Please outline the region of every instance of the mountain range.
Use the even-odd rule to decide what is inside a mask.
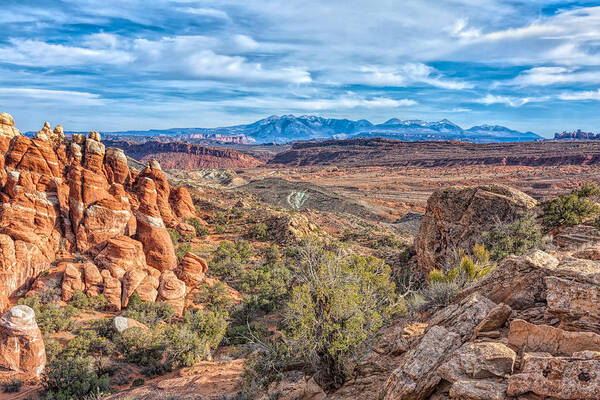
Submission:
[[[161,130],[102,132],[106,136],[127,137],[143,136],[176,138],[183,141],[192,139],[210,140],[222,142],[251,143],[285,143],[301,141],[332,139],[344,139],[356,137],[369,138],[377,137],[409,141],[426,141],[455,140],[478,143],[529,141],[542,140],[542,137],[532,132],[522,132],[495,125],[482,125],[464,129],[446,119],[435,122],[427,122],[420,120],[402,120],[393,118],[381,124],[374,124],[367,120],[334,119],[310,115],[297,116],[291,115],[273,116],[249,124],[215,128],[177,128]]]

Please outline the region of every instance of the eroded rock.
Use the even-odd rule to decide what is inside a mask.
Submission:
[[[415,248],[419,266],[425,273],[435,268],[449,268],[455,252],[459,249],[468,250],[479,240],[481,233],[491,230],[497,221],[510,223],[537,205],[537,201],[529,196],[515,189],[501,185],[486,185],[482,186],[463,187],[457,186],[435,191],[428,200],[426,212],[420,227],[418,235],[415,241]]]
[[[46,362],[46,356],[44,344],[41,332],[36,323],[34,311],[30,307],[23,305],[16,305],[0,319],[0,367],[15,371],[21,371],[36,376],[40,376],[45,368]]]

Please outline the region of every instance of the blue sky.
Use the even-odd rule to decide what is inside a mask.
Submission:
[[[365,118],[377,123],[390,118],[436,120],[447,118],[465,127],[483,123],[500,124],[549,136],[552,132],[580,128],[600,132],[600,1],[474,0],[343,0],[292,0],[278,1],[230,0],[208,1],[180,0],[3,0],[0,16],[0,111],[12,113],[20,130],[38,130],[45,119],[68,130],[119,130],[179,127],[211,127],[250,122],[274,114],[310,114],[357,119]]]

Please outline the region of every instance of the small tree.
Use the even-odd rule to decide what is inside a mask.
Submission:
[[[393,314],[395,306],[395,287],[391,277],[391,269],[381,259],[346,254],[340,251],[336,252],[328,251],[314,244],[310,244],[300,250],[301,259],[296,278],[298,285],[292,290],[291,299],[287,304],[284,314],[285,318],[284,338],[290,349],[290,353],[312,366],[321,384],[327,387],[335,387],[341,385],[354,364],[363,344],[370,340],[386,319]]]
[[[596,196],[600,190],[597,186],[590,184],[586,184],[579,190],[574,190],[569,194],[560,196],[543,204],[544,211],[543,220],[544,226],[550,229],[565,226],[572,226],[580,224],[587,219],[595,217],[600,214],[600,206],[591,199],[592,196]]]
[[[535,214],[530,212],[508,224],[497,221],[494,228],[491,231],[483,233],[482,238],[483,242],[490,251],[490,257],[492,260],[499,261],[510,255],[522,255],[535,248],[539,248],[544,245],[543,238],[542,227],[537,223]]]

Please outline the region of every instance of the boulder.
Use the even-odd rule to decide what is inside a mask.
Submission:
[[[426,273],[435,268],[450,269],[456,251],[460,249],[470,250],[479,239],[481,234],[492,229],[497,222],[509,223],[518,218],[536,206],[537,202],[529,196],[515,189],[501,185],[486,185],[482,186],[463,187],[457,186],[435,191],[428,200],[426,211],[415,242],[415,248],[420,269]]]
[[[544,278],[556,272],[559,262],[556,258],[540,250],[536,250],[524,256],[512,256],[507,258],[496,268],[484,277],[465,288],[457,297],[460,298],[471,295],[473,293],[478,292],[497,303],[504,303],[515,309],[525,309],[545,300],[546,292]]]
[[[387,380],[383,392],[383,399],[390,400],[397,400],[406,399],[419,400],[426,399],[433,391],[442,378],[437,372],[439,367],[450,359],[456,349],[471,337],[476,326],[495,308],[496,304],[478,294],[474,294],[439,311],[430,318],[429,323],[432,325],[415,347],[404,354],[398,366]]]
[[[151,275],[147,275],[142,281],[139,286],[135,289],[135,294],[139,295],[143,301],[152,302],[156,301],[158,295],[159,279],[157,276]]]
[[[554,234],[553,239],[553,244],[559,247],[559,249],[564,251],[569,250],[577,250],[583,247],[592,246],[600,242],[600,231],[592,226],[584,225],[575,225],[577,226],[566,227],[562,228],[558,233]]]
[[[148,275],[146,271],[139,269],[131,269],[125,273],[122,279],[122,297],[121,304],[122,308],[127,307],[129,300],[130,296],[135,293],[136,290],[141,284]]]
[[[85,284],[82,277],[81,266],[71,263],[67,263],[65,267],[62,285],[62,299],[66,302],[70,301],[73,295],[73,292],[77,290],[83,292],[85,291]]]
[[[95,258],[94,261],[101,269],[108,269],[113,277],[120,279],[130,270],[138,270],[143,271],[147,269],[146,258],[142,243],[136,240],[126,236],[117,236],[107,241],[106,245]]]
[[[427,332],[415,348],[407,352],[399,366],[393,372],[385,384],[383,400],[400,400],[405,399],[422,400],[427,398],[433,391],[442,378],[436,372],[437,368],[442,364],[451,352],[460,346],[462,342],[460,336],[441,326],[433,326]]]
[[[481,342],[477,343],[467,343],[457,350],[447,362],[441,365],[437,371],[437,374],[446,380],[452,383],[460,380],[489,378],[500,377],[505,378],[512,374],[516,358],[516,353],[504,344],[497,342]]]
[[[307,377],[298,371],[293,371],[285,374],[281,380],[270,385],[268,389],[268,393],[260,398],[260,400],[268,400],[273,398],[273,396],[280,400],[325,400],[327,397],[325,393],[319,385],[315,382],[314,378]]]
[[[452,399],[469,400],[504,400],[507,398],[506,394],[508,385],[504,383],[501,383],[489,380],[460,380],[455,382],[454,382],[450,389],[449,394]]]
[[[130,328],[135,327],[145,330],[149,329],[147,326],[133,319],[121,316],[116,316],[113,320],[113,326],[116,332],[121,333]]]
[[[185,222],[181,222],[177,224],[176,229],[181,236],[184,237],[189,237],[187,236],[195,237],[196,235],[196,229],[190,224]]]
[[[481,333],[489,332],[497,330],[503,327],[506,323],[512,313],[511,307],[503,303],[499,303],[495,308],[491,310],[489,314],[475,327],[472,339],[477,337]]]
[[[185,283],[177,278],[173,271],[166,270],[160,275],[160,281],[158,289],[158,296],[157,301],[165,302],[171,304],[174,310],[177,315],[182,315],[184,310],[185,302],[186,287]]]
[[[100,295],[103,290],[103,279],[97,266],[91,262],[84,262],[83,268],[83,272],[85,284],[85,290],[88,296],[93,296]]]
[[[179,279],[183,281],[189,287],[194,287],[203,281],[208,267],[207,262],[201,257],[189,251],[182,259],[175,271],[175,273]]]
[[[600,285],[583,282],[575,282],[569,279],[560,278],[555,276],[550,276],[545,279],[547,290],[546,297],[549,313],[557,315],[561,320],[561,325],[570,329],[589,330],[600,333]]]
[[[519,396],[531,393],[546,398],[566,400],[597,400],[600,392],[600,353],[596,352],[575,353],[570,357],[554,357],[542,354],[534,354],[524,358],[524,363],[520,372],[510,377],[507,392],[509,396]]]
[[[16,305],[0,318],[0,367],[10,370],[17,371],[21,371],[36,376],[40,376],[45,368],[46,362],[46,356],[44,344],[41,332],[36,322],[34,311],[30,307],[23,305]]]
[[[600,351],[600,335],[592,332],[577,332],[567,331],[547,325],[535,325],[523,320],[518,319],[511,322],[508,340],[508,344],[522,352],[541,352],[548,353],[552,355],[569,356],[576,352],[586,351]]]

